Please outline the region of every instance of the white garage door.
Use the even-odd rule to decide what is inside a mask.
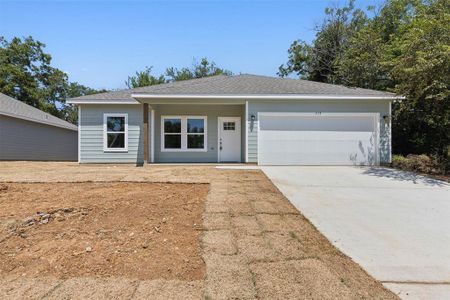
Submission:
[[[259,120],[258,143],[258,160],[260,165],[373,165],[378,163],[377,154],[378,144],[377,132],[378,114],[335,114],[329,113],[325,114],[277,113],[261,113],[257,115]]]

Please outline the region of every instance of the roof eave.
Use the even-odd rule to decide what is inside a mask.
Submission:
[[[142,100],[149,99],[179,99],[177,100],[186,99],[184,100],[193,99],[204,99],[233,100],[303,100],[388,100],[392,101],[406,99],[402,96],[392,95],[371,95],[367,96],[353,95],[339,95],[317,94],[304,95],[294,94],[258,94],[260,95],[242,94],[229,95],[223,94],[158,94],[134,93],[130,96],[135,99],[78,99],[74,98],[72,99],[68,99],[66,103],[75,105],[88,104],[136,104],[140,104]]]
[[[389,95],[373,95],[369,96],[349,95],[336,95],[316,94],[312,95],[286,94],[262,94],[258,95],[238,94],[234,95],[202,94],[155,94],[135,93],[130,96],[138,101],[141,99],[220,99],[224,100],[243,99],[268,100],[274,100],[278,99],[285,100],[352,100],[400,100],[405,98],[403,96]]]
[[[115,99],[78,99],[74,98],[72,99],[68,99],[65,103],[77,105],[84,104],[141,104],[137,101],[132,99],[127,100]]]

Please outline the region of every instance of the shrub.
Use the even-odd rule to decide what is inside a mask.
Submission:
[[[405,157],[401,155],[393,155],[392,160],[392,164],[391,162],[392,167],[404,170],[408,170],[410,169],[409,164],[409,160]]]
[[[438,159],[434,157],[422,154],[420,155],[415,155],[411,154],[406,157],[399,155],[394,155],[392,159],[392,166],[400,169],[405,170],[422,173],[433,174],[438,174],[445,173],[445,166],[440,163]]]

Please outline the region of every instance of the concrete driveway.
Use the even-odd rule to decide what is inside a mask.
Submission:
[[[265,173],[281,191],[333,244],[359,264],[369,273],[401,297],[405,299],[450,299],[450,184],[413,174],[380,167],[374,168],[342,167],[262,167]]]

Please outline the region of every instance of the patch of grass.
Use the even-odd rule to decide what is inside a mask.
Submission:
[[[289,231],[289,236],[294,239],[299,240],[299,239],[295,232],[291,231]]]

